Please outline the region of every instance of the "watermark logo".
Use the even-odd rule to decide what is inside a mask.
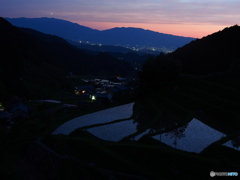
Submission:
[[[215,176],[215,172],[213,171],[211,171],[210,174],[211,177],[214,177]]]
[[[236,176],[234,177],[238,176],[238,172],[217,172],[211,171],[210,174],[211,177],[220,176]]]
[[[228,172],[228,176],[238,176],[238,172]]]

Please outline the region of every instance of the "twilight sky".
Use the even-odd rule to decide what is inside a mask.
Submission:
[[[147,29],[164,33],[190,37],[200,38],[221,30],[226,27],[231,26],[236,24],[240,24],[240,0],[0,0],[0,17],[26,17],[30,18],[37,17],[52,17],[66,20],[96,29],[102,30],[117,27],[137,27]]]

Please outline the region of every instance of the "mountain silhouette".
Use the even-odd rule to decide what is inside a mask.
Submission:
[[[7,20],[12,24],[15,26],[20,27],[30,28],[44,33],[58,36],[66,39],[79,40],[82,38],[83,41],[88,41],[82,37],[86,37],[91,36],[94,34],[98,32],[98,30],[95,30],[78,24],[63,20],[52,18],[4,18]]]
[[[142,85],[141,89],[144,93],[138,95],[145,100],[139,100],[141,109],[139,112],[144,113],[142,106],[146,106],[147,117],[152,116],[152,120],[161,117],[164,122],[164,115],[172,114],[172,118],[166,119],[170,123],[176,114],[181,120],[176,119],[177,123],[186,123],[194,117],[218,130],[227,134],[239,130],[240,124],[239,125],[240,115],[239,111],[240,105],[240,97],[239,95],[240,85],[240,28],[238,25],[234,25],[200,39],[194,41],[178,49],[172,53],[166,54],[161,54],[155,58],[149,59],[143,66],[142,71],[138,74]],[[148,104],[144,102],[152,102]],[[149,118],[145,118],[149,122]],[[155,123],[159,126],[160,123]]]
[[[24,27],[34,29],[45,33],[59,36],[63,38],[77,41],[81,41],[101,44],[108,45],[115,45],[127,47],[150,47],[165,48],[171,50],[175,50],[175,49],[184,45],[196,39],[193,38],[177,36],[166,34],[156,32],[139,28],[115,28],[102,31],[96,30],[67,21],[58,19],[50,18],[5,18],[14,25],[20,27]]]
[[[103,42],[105,44],[111,44],[118,43],[124,45],[134,46],[139,45],[137,46],[156,47],[165,47],[169,49],[175,49],[184,45],[188,43],[193,40],[195,40],[193,38],[189,38],[160,33],[148,30],[146,30],[139,28],[133,28],[131,27],[127,28],[123,27],[121,28],[115,28],[107,30],[105,30],[101,32],[101,36],[99,36],[99,41]]]
[[[198,39],[180,48],[173,52],[166,55],[162,53],[155,58],[150,58],[142,67],[143,71],[139,73],[140,77],[145,85],[145,87],[155,91],[160,88],[165,86],[176,79],[180,77],[197,78],[202,78],[207,79],[211,81],[217,81],[223,84],[227,84],[236,88],[240,87],[239,81],[240,75],[240,43],[239,45],[240,37],[240,27],[237,25],[225,28],[221,31],[212,34],[202,38],[203,39]]]
[[[176,59],[182,62],[183,71],[188,73],[199,74],[206,74],[216,72],[220,72],[229,70],[229,68],[233,68],[240,60],[240,44],[239,46],[240,38],[240,27],[237,25],[228,27],[220,31],[207,36],[200,39],[195,40],[184,46],[178,49],[174,52],[168,55],[170,57],[173,59]]]
[[[0,84],[1,88],[0,93],[0,99],[13,95],[17,95],[23,97],[35,97],[35,95],[41,97],[44,93],[45,86],[51,89],[60,88],[64,88],[67,84],[64,71],[58,66],[53,57],[48,54],[44,48],[43,48],[33,39],[16,27],[13,26],[3,18],[0,18],[0,27],[1,25],[0,34],[1,57],[0,60]]]
[[[44,34],[35,30],[24,28],[18,28],[12,25],[3,18],[0,18],[0,44],[1,48],[0,71],[0,99],[7,96],[5,94],[12,94],[21,96],[25,96],[28,98],[38,97],[39,98],[44,96],[45,89],[50,89],[55,90],[67,88],[71,85],[66,78],[67,73],[71,72],[75,74],[83,75],[108,76],[134,76],[135,72],[134,68],[125,61],[121,61],[107,53],[92,54],[88,54],[82,51],[78,48],[70,44],[65,40],[56,36]]]
[[[132,76],[134,73],[133,67],[125,61],[121,61],[107,53],[88,54],[76,47],[70,44],[65,40],[56,36],[44,34],[40,32],[31,29],[21,28],[22,31],[26,33],[31,37],[37,40],[39,44],[46,49],[47,52],[58,61],[59,65],[67,72],[71,72],[75,74],[87,75],[85,74],[100,76]]]

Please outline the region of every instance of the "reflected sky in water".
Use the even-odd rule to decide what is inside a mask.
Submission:
[[[179,134],[175,135],[174,132],[166,133],[161,134],[163,135],[157,135],[152,137],[158,140],[161,138],[161,142],[181,150],[183,150],[188,152],[192,152],[199,153],[208,146],[214,142],[220,139],[226,135],[208,126],[197,119],[194,118],[188,125],[183,133],[184,134],[179,135]]]
[[[111,122],[115,120],[127,118],[131,117],[132,113],[133,105],[135,103],[130,103],[128,104],[127,104],[111,108],[99,111],[81,116],[68,121],[63,124],[56,129],[53,133],[54,134],[64,134],[68,135],[75,130],[82,127],[96,124],[103,123]]]
[[[119,141],[123,138],[136,132],[136,129],[137,123],[134,123],[133,120],[126,120],[128,121],[124,121],[107,125],[100,126],[92,128],[88,128],[90,129],[86,130],[99,138],[104,139],[102,140],[115,141],[115,142]]]
[[[155,139],[175,148],[189,152],[199,153],[207,147],[214,142],[219,140],[227,135],[212,128],[198,120],[194,118],[191,122],[184,126],[173,131],[159,135],[151,136]],[[61,125],[58,129],[53,132],[53,134],[68,134],[76,129],[87,125],[91,125],[108,122],[111,122],[118,119],[130,117],[132,113],[133,103],[93,113],[73,119]],[[106,125],[101,125],[87,129],[87,131],[91,133],[101,139],[111,141],[117,142],[125,137],[133,134],[137,132],[138,126],[140,124],[133,120],[123,120],[123,121],[110,124]],[[222,145],[224,145],[236,149],[240,150],[240,139],[239,137],[233,141],[229,141]],[[134,140],[138,140],[144,135],[149,133],[151,129],[147,129],[146,131],[140,134],[133,138]]]
[[[240,136],[237,137],[232,140],[230,140],[223,144],[223,145],[234,149],[240,151]]]

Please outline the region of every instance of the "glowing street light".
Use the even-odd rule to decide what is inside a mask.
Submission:
[[[96,100],[96,98],[93,94],[91,97],[91,100]]]

